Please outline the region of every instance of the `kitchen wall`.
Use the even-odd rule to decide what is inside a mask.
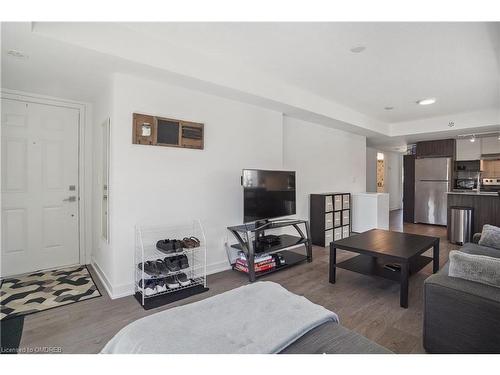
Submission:
[[[95,225],[95,249],[93,261],[109,283],[109,289],[114,298],[133,293],[134,247],[134,226],[138,223],[175,223],[197,218],[204,224],[207,238],[207,261],[209,274],[229,268],[226,255],[226,242],[234,242],[225,228],[229,225],[241,223],[243,216],[242,194],[240,178],[242,168],[281,169],[297,170],[297,217],[309,218],[308,193],[336,190],[347,191],[363,191],[365,187],[365,138],[316,124],[284,117],[281,113],[174,86],[149,81],[118,73],[113,79],[110,93],[103,94],[96,107],[95,126],[99,126],[108,114],[111,118],[110,189],[110,245],[100,238],[100,226]],[[205,123],[205,150],[199,150],[133,145],[131,129],[133,112],[139,112]],[[97,181],[94,190],[95,221],[100,213],[100,187]],[[99,139],[95,139],[95,163],[97,175],[101,159]]]

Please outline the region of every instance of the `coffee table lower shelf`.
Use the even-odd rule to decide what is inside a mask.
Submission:
[[[340,268],[366,275],[372,275],[395,281],[400,283],[401,277],[401,271],[399,270],[393,271],[383,267],[389,263],[391,263],[378,258],[366,255],[358,255],[336,264],[335,265],[336,268]],[[434,259],[430,257],[420,255],[410,262],[410,275],[418,272]]]

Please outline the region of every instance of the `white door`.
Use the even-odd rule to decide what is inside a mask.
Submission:
[[[78,171],[78,144],[79,110],[7,99],[2,99],[1,118],[2,142],[2,231],[1,269],[2,276],[6,276],[75,264],[79,264],[78,210],[79,206]]]

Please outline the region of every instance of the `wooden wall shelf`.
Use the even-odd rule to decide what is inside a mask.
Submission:
[[[198,149],[204,149],[204,124],[182,120],[166,118],[143,114],[133,113],[133,135],[132,140],[133,144],[174,147]]]

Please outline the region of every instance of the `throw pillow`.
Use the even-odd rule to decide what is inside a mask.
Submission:
[[[454,250],[450,252],[449,256],[450,260],[449,269],[449,276],[464,279],[500,288],[500,258],[495,258],[482,255],[469,254]]]
[[[500,250],[500,228],[495,226],[486,224],[485,226],[484,224],[482,231],[481,238],[478,243],[479,245],[484,246],[492,247]]]

